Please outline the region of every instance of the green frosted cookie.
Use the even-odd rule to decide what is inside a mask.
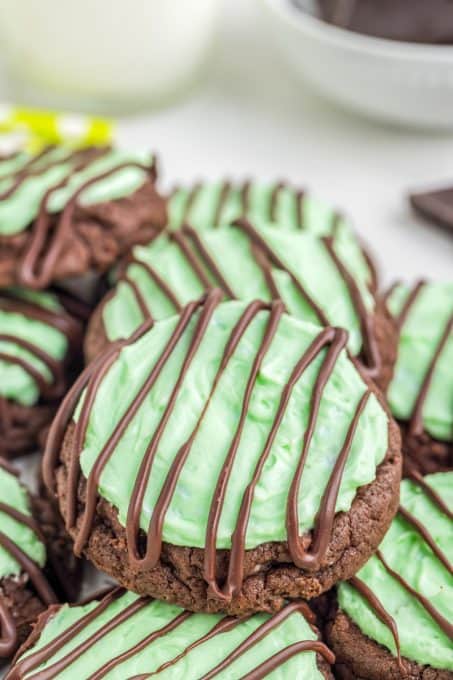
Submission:
[[[289,604],[279,613],[273,616],[262,614],[237,619],[211,614],[190,613],[176,606],[118,589],[102,598],[81,606],[52,607],[39,620],[36,628],[7,676],[8,680],[22,680],[35,677],[64,680],[101,680],[135,680],[153,677],[192,680],[255,678],[321,680],[332,677],[330,668],[334,656],[321,641],[311,623],[314,617],[304,603]]]
[[[37,438],[44,427],[49,423],[57,404],[68,388],[75,361],[79,353],[82,331],[81,324],[67,312],[60,297],[55,293],[29,291],[18,288],[0,290],[0,454],[6,457],[22,454],[37,446]]]
[[[0,287],[17,283],[38,289],[47,287],[56,280],[92,272],[101,273],[108,267],[134,243],[141,243],[151,236],[153,229],[163,227],[167,218],[164,202],[155,191],[156,170],[153,159],[147,154],[132,153],[106,147],[92,147],[75,150],[58,146],[45,148],[39,155],[34,156],[21,152],[12,157],[0,159]]]
[[[164,564],[173,562],[176,578],[166,575],[170,597],[187,608],[237,611],[276,606],[289,587],[296,596],[312,597],[358,567],[379,543],[396,507],[400,465],[398,435],[370,385],[365,381],[347,355],[347,332],[300,321],[284,313],[282,302],[222,302],[222,291],[213,289],[202,302],[189,303],[179,315],[143,326],[130,340],[112,348],[90,365],[66,400],[53,425],[45,457],[46,483],[54,489],[55,469],[61,469],[58,492],[77,548],[131,589],[161,598]],[[356,498],[364,514],[364,525],[351,532],[341,518],[341,513],[354,512]],[[88,479],[86,505],[78,506],[78,478]],[[106,502],[102,520],[95,512],[98,494]],[[226,550],[231,557],[216,566],[215,551]],[[282,575],[277,563],[284,561],[294,580]],[[371,516],[366,509],[369,501],[377,506]],[[313,536],[310,548],[302,536]],[[67,464],[72,468],[70,479],[66,479]],[[254,578],[262,585],[250,588]]]
[[[385,677],[400,678],[450,678],[453,671],[453,541],[453,472],[432,474],[424,478],[417,473],[402,482],[400,510],[376,553],[349,583],[343,583],[338,588],[338,603],[339,609],[328,636],[340,665],[346,665],[355,677],[366,677],[372,680]],[[340,673],[339,677],[352,677]]]
[[[62,573],[66,570],[66,580],[72,584],[74,594],[78,585],[78,570],[74,568],[73,560],[67,558],[70,552],[67,538],[63,538],[59,521],[49,503],[42,499],[32,498],[19,480],[16,472],[4,459],[0,458],[0,554],[0,619],[1,623],[0,658],[10,657],[29,633],[31,624],[46,607],[58,601],[54,589],[56,582],[59,590],[64,589],[64,581],[58,582],[50,565],[57,554]],[[36,522],[39,516],[41,526]]]
[[[415,466],[422,472],[453,469],[453,283],[419,283],[411,287],[400,284],[393,287],[387,296],[387,306],[397,322],[399,333],[398,352],[394,375],[388,390],[388,401],[394,415],[403,425],[404,447],[409,465]]]

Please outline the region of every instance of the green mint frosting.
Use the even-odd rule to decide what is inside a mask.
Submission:
[[[163,527],[164,541],[181,546],[204,547],[208,513],[217,479],[237,426],[249,373],[269,318],[269,311],[260,311],[248,327],[215,391],[178,481]],[[217,547],[229,548],[241,501],[268,436],[285,386],[295,365],[321,330],[318,326],[284,315],[257,377],[228,487],[219,527]],[[146,491],[140,525],[146,531],[163,482],[177,453],[192,432],[207,399],[227,341],[234,326],[247,306],[243,301],[224,302],[217,308],[188,371],[159,445],[150,482]],[[303,443],[313,386],[323,358],[322,352],[301,376],[293,392],[254,496],[247,536],[247,549],[271,541],[286,540],[286,501]],[[301,533],[312,528],[323,493],[360,399],[367,388],[344,351],[340,356],[322,397],[319,415],[301,484],[299,510]],[[159,322],[139,340],[123,349],[101,383],[91,413],[81,458],[82,474],[88,475],[103,446],[152,369],[176,327],[178,317],[173,317]],[[193,334],[199,311],[192,319],[152,389],[116,448],[101,476],[100,493],[118,509],[120,522],[124,525],[134,482],[146,449],[168,402]],[[336,505],[336,511],[348,511],[358,488],[374,480],[377,466],[384,458],[388,442],[388,419],[377,400],[372,395],[359,421]]]
[[[355,356],[361,351],[362,337],[359,318],[346,283],[329,254],[323,241],[309,232],[281,230],[267,223],[256,223],[256,227],[269,248],[285,264],[285,270],[274,266],[272,272],[275,285],[289,312],[302,319],[317,322],[317,315],[291,278],[289,271],[307,291],[332,325],[346,328],[350,335],[350,348]],[[269,301],[271,294],[261,269],[252,253],[250,237],[236,227],[227,226],[200,232],[199,236],[206,250],[214,261],[237,298],[247,300],[258,298]],[[204,286],[177,244],[168,235],[163,235],[147,245],[134,248],[134,256],[138,261],[152,266],[169,287],[181,305],[198,298],[203,292]],[[115,293],[103,307],[103,320],[109,340],[127,337],[144,319],[134,293],[129,283],[124,281],[118,283]],[[355,279],[366,308],[371,312],[375,303],[368,289],[369,272],[360,249],[348,228],[339,228],[334,241],[335,252]],[[174,304],[142,265],[134,263],[127,268],[127,276],[138,286],[153,318],[161,319],[175,312]]]
[[[24,524],[10,517],[5,512],[0,512],[0,531],[4,534],[33,560],[33,561],[43,568],[46,560],[46,550],[44,545],[32,530]],[[31,517],[28,494],[26,490],[15,476],[0,467],[0,498],[13,508],[26,515]],[[0,544],[0,579],[11,576],[19,575],[22,571],[19,563]]]
[[[94,643],[67,668],[58,673],[59,680],[88,679],[106,663],[130,650],[149,635],[170,623],[183,611],[179,607],[152,599],[148,604]],[[105,680],[122,680],[142,674],[154,673],[164,664],[173,660],[192,644],[209,633],[218,622],[222,620],[222,615],[193,614],[171,631],[157,638],[150,644],[113,668],[104,676]],[[245,620],[232,630],[216,635],[191,650],[178,661],[156,675],[163,680],[198,680],[224,660],[251,634],[270,617],[263,614],[257,614]],[[216,676],[220,679],[229,680],[241,678],[274,655],[296,642],[316,639],[316,635],[299,612],[294,612],[268,635],[234,661]],[[24,677],[33,677],[59,660],[92,636],[139,597],[127,592],[109,606],[68,643],[46,662],[38,666]],[[19,659],[24,659],[43,648],[46,644],[60,637],[63,632],[96,607],[97,601],[82,606],[72,607],[65,605],[49,620],[35,645]],[[286,680],[290,678],[302,678],[306,680],[322,680],[323,676],[317,667],[315,652],[307,651],[294,656],[267,676],[273,680]]]
[[[393,380],[388,390],[388,400],[393,413],[397,419],[404,421],[410,420],[416,399],[449,319],[453,313],[453,283],[428,283],[423,286],[410,310],[401,332],[398,349],[398,356]],[[434,437],[444,441],[453,441],[453,375],[451,369],[453,362],[453,333],[446,344],[438,360],[423,408],[423,421],[426,431]],[[389,297],[388,304],[391,313],[396,316],[400,313],[411,289],[407,286],[398,285]]]
[[[273,222],[280,227],[291,229],[306,230],[320,236],[331,235],[335,227],[350,228],[345,219],[341,216],[326,203],[309,194],[303,193],[293,187],[286,185],[279,188],[275,202],[274,214],[271,215],[272,196],[277,185],[251,182],[247,194],[247,208],[245,214],[251,221],[266,222]],[[242,188],[239,184],[232,184],[226,196],[222,197],[222,208],[219,212],[219,202],[224,190],[224,181],[200,184],[192,197],[193,188],[181,187],[170,196],[168,207],[170,228],[179,229],[185,221],[198,230],[210,230],[214,226],[227,225],[244,215],[244,202],[241,196]]]
[[[120,150],[112,150],[91,163],[87,168],[78,172],[74,171],[74,160],[68,160],[68,150],[58,146],[33,165],[33,171],[10,196],[0,201],[0,236],[12,236],[26,229],[38,214],[39,207],[47,191],[68,178],[67,186],[52,193],[48,206],[49,212],[60,212],[77,189],[89,180],[126,162],[150,163],[151,158],[148,154],[127,152]],[[83,192],[80,198],[81,204],[93,204],[121,198],[131,194],[143,184],[146,178],[146,172],[140,168],[128,167],[117,171],[105,178],[94,183]],[[8,191],[15,181],[15,176],[7,174],[20,171],[24,164],[32,158],[21,154],[17,160],[0,160],[0,195]]]
[[[44,349],[53,359],[63,360],[68,348],[67,337],[60,331],[46,323],[30,318],[19,312],[13,312],[0,308],[0,334],[10,335],[32,343],[38,347]],[[0,396],[14,401],[24,406],[32,406],[37,403],[40,397],[38,385],[30,374],[20,366],[2,358],[0,362]],[[24,360],[39,372],[49,384],[54,378],[46,365],[31,352],[10,340],[0,340],[0,352]],[[59,311],[61,308],[55,295],[45,292],[28,291],[23,289],[10,289],[16,297],[22,298],[51,311]]]
[[[373,556],[357,575],[374,593],[397,624],[402,656],[421,664],[453,671],[453,648],[450,640],[416,599],[387,572],[378,558]],[[380,550],[390,567],[399,574],[418,592],[425,596],[447,621],[453,621],[453,580],[451,574],[433,552],[418,531],[401,516],[397,515],[380,546]],[[453,561],[452,521],[448,518],[419,486],[408,480],[403,480],[401,487],[401,505],[424,525],[449,561]],[[340,607],[357,625],[365,635],[381,644],[396,655],[395,645],[390,630],[383,624],[360,594],[347,583],[342,583],[337,590]],[[438,473],[426,477],[425,481],[440,495],[449,508],[453,508],[453,473]]]

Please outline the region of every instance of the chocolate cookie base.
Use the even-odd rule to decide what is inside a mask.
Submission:
[[[392,378],[397,352],[397,331],[395,323],[389,312],[385,303],[382,299],[377,299],[376,314],[374,318],[375,334],[381,360],[381,368],[378,376],[374,381],[382,391],[386,390]],[[109,346],[110,342],[107,337],[102,315],[103,308],[111,292],[104,299],[95,310],[88,325],[84,343],[84,355],[87,364]]]
[[[157,192],[153,180],[149,180],[128,197],[95,205],[78,206],[72,219],[70,232],[62,247],[52,275],[52,282],[92,272],[102,273],[106,271],[134,245],[148,242],[157,231],[166,225],[166,211],[165,200]],[[0,237],[0,288],[17,284],[28,285],[29,281],[23,279],[21,273],[21,260],[28,247],[31,236],[31,227],[11,237]]]
[[[406,658],[402,657],[405,673],[401,669],[396,658],[387,649],[363,634],[355,623],[333,603],[329,619],[325,631],[327,641],[336,656],[335,676],[341,680],[395,680],[453,680],[453,672],[446,670],[436,669],[430,666],[422,666]]]
[[[18,404],[0,397],[0,456],[7,459],[12,459],[19,456],[34,452],[39,449],[43,433],[51,421],[58,407],[58,402],[53,405],[41,404],[29,407]]]
[[[134,569],[129,565],[125,529],[118,521],[116,509],[104,499],[99,498],[92,530],[84,551],[85,555],[99,568],[114,578],[127,589],[177,604],[191,611],[224,612],[233,615],[242,615],[256,611],[277,611],[283,606],[285,599],[311,599],[330,589],[336,582],[349,578],[364,564],[380,543],[398,508],[401,468],[400,437],[397,425],[389,419],[389,448],[383,462],[378,466],[376,478],[372,483],[359,489],[349,512],[336,514],[331,538],[326,555],[318,571],[309,573],[292,565],[286,542],[266,543],[246,552],[244,564],[244,582],[240,593],[228,601],[216,597],[209,589],[203,575],[204,549],[177,546],[164,543],[160,560],[153,569]],[[68,466],[72,449],[75,424],[71,423],[66,431],[59,464],[56,471],[57,492],[63,517],[67,512],[67,488]],[[86,481],[82,474],[78,486],[79,514],[75,527],[70,531],[72,538],[78,537],[85,499]],[[226,577],[230,555],[228,550],[217,550],[217,572],[220,582]],[[304,537],[307,547],[311,540],[311,532]]]
[[[453,471],[453,442],[445,442],[434,439],[426,432],[420,435],[415,435],[409,434],[407,423],[400,423],[402,435],[403,461],[403,474],[408,477],[410,470],[415,470],[424,475],[438,472]]]

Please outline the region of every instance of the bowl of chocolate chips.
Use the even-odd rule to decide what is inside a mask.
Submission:
[[[453,0],[341,0],[261,0],[269,25],[269,29],[289,68],[314,88],[323,96],[345,108],[384,122],[401,125],[453,130]]]

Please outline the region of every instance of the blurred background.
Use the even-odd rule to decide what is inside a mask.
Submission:
[[[376,253],[385,280],[423,276],[444,280],[452,275],[453,236],[429,226],[411,213],[406,198],[409,190],[453,183],[453,46],[416,45],[374,38],[329,26],[312,17],[310,2],[298,7],[289,0],[175,0],[129,0],[125,6],[106,0],[70,2],[66,0],[0,0],[0,113],[7,111],[11,103],[95,113],[117,118],[116,138],[122,146],[155,148],[159,155],[165,184],[200,178],[284,178],[303,185],[351,216],[358,230]]]

